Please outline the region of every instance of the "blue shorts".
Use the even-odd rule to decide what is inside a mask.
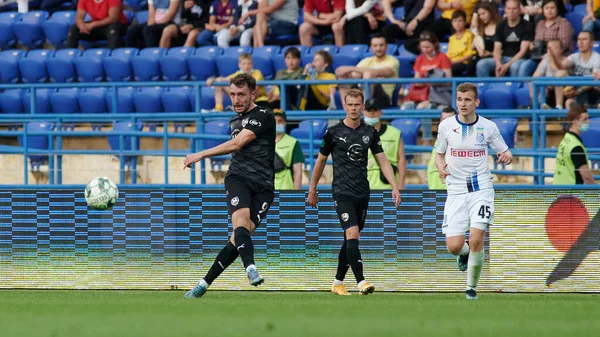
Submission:
[[[289,35],[298,35],[298,29],[297,25],[293,23],[288,21],[282,20],[271,19],[268,24],[269,28],[269,35],[273,37]]]

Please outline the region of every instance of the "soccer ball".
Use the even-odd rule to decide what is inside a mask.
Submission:
[[[111,180],[105,177],[97,177],[89,182],[86,187],[84,193],[87,204],[91,207],[98,210],[104,210],[112,208],[116,202],[118,197],[118,188]]]

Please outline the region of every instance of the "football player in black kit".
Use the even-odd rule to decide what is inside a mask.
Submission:
[[[218,255],[205,277],[199,281],[197,285],[186,293],[185,298],[202,297],[212,282],[232,263],[240,256],[246,269],[246,274],[251,285],[258,286],[265,280],[260,276],[254,263],[254,249],[251,234],[265,217],[274,197],[274,165],[276,126],[273,112],[269,109],[257,106],[254,102],[256,95],[256,80],[248,74],[240,74],[230,80],[230,95],[234,111],[238,114],[230,119],[231,140],[212,148],[188,155],[184,161],[184,167],[188,167],[204,158],[232,153],[232,158],[225,180],[228,208],[233,226],[233,233],[228,242]]]
[[[339,253],[338,267],[331,291],[339,295],[350,295],[344,285],[343,281],[350,265],[356,278],[358,291],[360,295],[370,294],[375,290],[374,286],[366,281],[363,274],[363,268],[359,246],[360,231],[364,228],[370,194],[369,183],[367,179],[368,149],[371,150],[385,177],[392,185],[392,197],[396,207],[400,202],[400,194],[395,181],[394,172],[383,151],[377,130],[361,121],[361,115],[364,108],[364,96],[360,90],[351,89],[344,98],[344,108],[346,112],[346,118],[338,124],[329,128],[325,134],[314,168],[308,195],[308,205],[316,208],[318,201],[317,184],[323,172],[328,156],[332,153],[333,165],[333,196],[337,213],[344,232],[344,242]]]

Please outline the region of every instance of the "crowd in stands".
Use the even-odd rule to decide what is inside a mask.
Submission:
[[[124,10],[131,0],[82,0],[76,1],[42,0],[39,8],[52,14],[71,7],[77,8],[74,23],[68,30],[65,48],[89,46],[82,42],[102,43],[110,49],[125,47],[138,49],[157,47],[165,48],[214,46],[225,49],[233,45],[255,48],[263,47],[267,43],[289,45],[297,43],[305,47],[329,43],[339,49],[347,45],[369,45],[370,50],[358,64],[337,64],[325,47],[315,51],[307,62],[298,47],[285,50],[285,69],[279,68],[274,79],[345,79],[394,78],[407,76],[402,67],[411,67],[408,75],[416,78],[514,76],[581,76],[600,79],[600,54],[594,50],[595,31],[600,30],[600,0],[299,0],[183,0],[147,0],[147,20],[132,19]],[[451,105],[451,87],[413,84],[408,88],[399,88],[394,85],[374,86],[373,91],[382,95],[393,105],[400,103],[403,109],[442,108]],[[325,109],[335,107],[335,92],[339,89],[332,85],[317,85],[298,92],[290,85],[291,107],[301,109]],[[594,87],[572,88],[549,88],[545,106],[561,108],[573,101],[591,106],[600,105],[600,90]],[[254,67],[251,53],[239,56],[239,72],[251,72],[258,81],[266,77]],[[259,101],[273,108],[280,104],[278,88],[262,88]],[[414,54],[413,65],[402,64],[401,54]],[[217,88],[215,109],[223,110],[222,98]],[[224,80],[233,74],[222,74],[209,79],[208,83]],[[349,88],[339,87],[341,94]],[[396,45],[402,46],[396,55]],[[15,22],[12,30],[19,29]]]

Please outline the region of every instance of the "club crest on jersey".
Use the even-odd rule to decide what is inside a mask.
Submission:
[[[484,134],[484,128],[482,127],[477,127],[476,131],[477,133],[477,134],[476,138],[478,142],[483,143],[485,139]]]
[[[347,213],[343,213],[341,216],[342,221],[347,222],[349,219],[349,214]]]
[[[248,125],[249,118],[246,118],[242,120],[242,127],[246,127],[247,123]]]
[[[369,136],[363,136],[362,139],[365,144],[369,144],[368,143],[370,139]]]
[[[235,197],[231,199],[231,205],[233,206],[237,206],[239,203],[239,198],[237,197]]]

